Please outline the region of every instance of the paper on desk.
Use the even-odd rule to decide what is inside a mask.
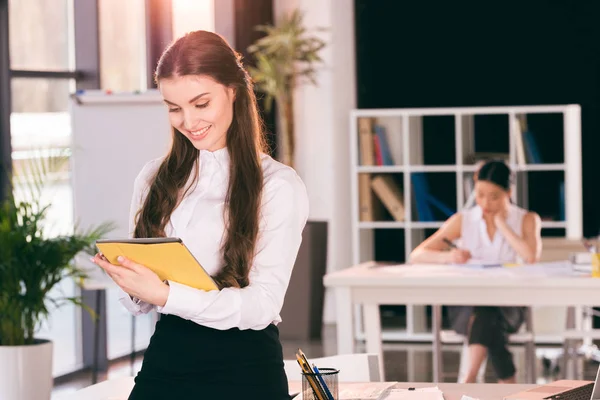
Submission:
[[[472,268],[477,268],[481,269],[490,268],[499,268],[503,266],[501,262],[495,261],[490,261],[479,259],[470,259],[465,263],[455,263],[450,265],[452,265],[461,267]]]
[[[408,277],[418,277],[420,276],[429,277],[433,275],[438,276],[445,276],[464,275],[472,270],[458,267],[458,266],[439,264],[420,264],[418,265],[389,265],[376,267],[378,272],[399,274],[400,275],[404,275]],[[472,272],[476,273],[480,271],[474,269]]]
[[[437,276],[436,277],[444,276],[445,277],[454,276],[467,277],[474,276],[520,278],[527,277],[545,277],[568,276],[574,277],[584,275],[583,273],[575,270],[570,262],[566,261],[557,261],[532,264],[525,264],[512,267],[489,268],[480,266],[477,268],[472,265],[467,264],[461,265],[424,264],[412,265],[399,265],[397,266],[389,265],[377,267],[378,271],[397,274],[412,278]]]
[[[365,383],[339,383],[338,388],[338,400],[382,400],[387,398],[385,396],[388,392],[397,382],[367,382]],[[303,399],[302,393],[297,399]]]
[[[566,261],[558,261],[556,262],[548,262],[532,264],[526,264],[514,267],[509,269],[517,276],[538,277],[569,276],[574,276],[583,275],[579,272],[575,271],[571,263]]]
[[[381,400],[411,400],[415,399],[424,400],[444,400],[443,392],[437,387],[428,387],[424,388],[417,388],[413,390],[403,389],[394,389],[390,390],[386,396]]]

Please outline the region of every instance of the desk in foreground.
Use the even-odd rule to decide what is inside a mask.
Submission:
[[[505,396],[535,387],[537,385],[526,385],[518,384],[512,385],[490,384],[467,384],[445,383],[434,384],[430,383],[396,383],[392,388],[427,387],[436,386],[444,393],[444,400],[460,400],[464,394],[475,399],[482,400],[501,400]],[[290,393],[299,393],[301,390],[301,381],[289,381]],[[345,383],[339,383],[339,389],[352,384]],[[380,400],[386,400],[384,395]],[[348,400],[341,397],[340,400]]]
[[[600,279],[594,279],[564,268],[549,266],[479,269],[445,265],[423,264],[419,265],[379,266],[374,262],[370,262],[325,275],[323,285],[334,288],[336,303],[338,354],[354,353],[353,305],[358,304],[363,306],[364,327],[366,336],[366,351],[380,355],[380,367],[383,372],[383,361],[381,343],[380,305],[432,305],[434,382],[439,382],[441,375],[440,347],[441,313],[441,305],[509,306],[600,306]]]

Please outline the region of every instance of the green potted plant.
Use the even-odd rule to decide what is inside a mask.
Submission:
[[[28,182],[12,180],[12,185],[20,187],[20,200],[12,193],[5,199],[0,200],[0,400],[50,400],[53,383],[52,367],[53,349],[51,341],[39,339],[35,335],[40,325],[48,316],[53,307],[59,307],[68,302],[82,305],[78,297],[53,298],[48,294],[61,280],[70,278],[80,282],[85,278],[85,273],[71,261],[80,252],[94,253],[94,242],[111,229],[111,224],[106,224],[87,231],[49,237],[46,233],[48,226],[46,216],[49,206],[41,201],[43,190],[50,172],[67,159],[62,156],[33,160],[24,175]]]
[[[281,138],[282,151],[279,157],[280,161],[290,166],[294,166],[295,137],[294,122],[294,103],[293,99],[294,89],[302,83],[309,82],[316,85],[316,66],[323,62],[319,53],[326,43],[318,37],[312,34],[303,26],[303,15],[299,10],[295,10],[283,18],[278,25],[260,25],[255,28],[266,34],[248,47],[248,52],[255,57],[256,65],[248,67],[249,72],[255,83],[257,90],[265,94],[265,106],[268,112],[274,99],[277,105],[278,132]]]

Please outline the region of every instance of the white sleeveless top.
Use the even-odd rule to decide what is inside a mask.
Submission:
[[[483,216],[482,210],[478,205],[469,209],[462,210],[461,236],[458,242],[460,247],[470,251],[472,258],[479,261],[509,263],[517,263],[522,261],[518,255],[510,245],[498,228],[496,231],[493,240],[490,239],[487,230],[487,226]],[[527,214],[527,210],[521,208],[511,203],[507,217],[507,224],[518,236],[522,236],[523,217]]]

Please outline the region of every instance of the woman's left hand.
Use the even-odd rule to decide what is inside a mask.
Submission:
[[[135,297],[147,303],[162,307],[166,304],[169,292],[169,286],[160,280],[159,276],[148,268],[123,257],[118,258],[119,265],[113,265],[103,256],[98,254],[90,260],[105,270],[115,283],[131,296]]]
[[[506,222],[506,221],[508,214],[508,209],[505,208],[501,208],[494,216],[494,225],[499,226]]]

